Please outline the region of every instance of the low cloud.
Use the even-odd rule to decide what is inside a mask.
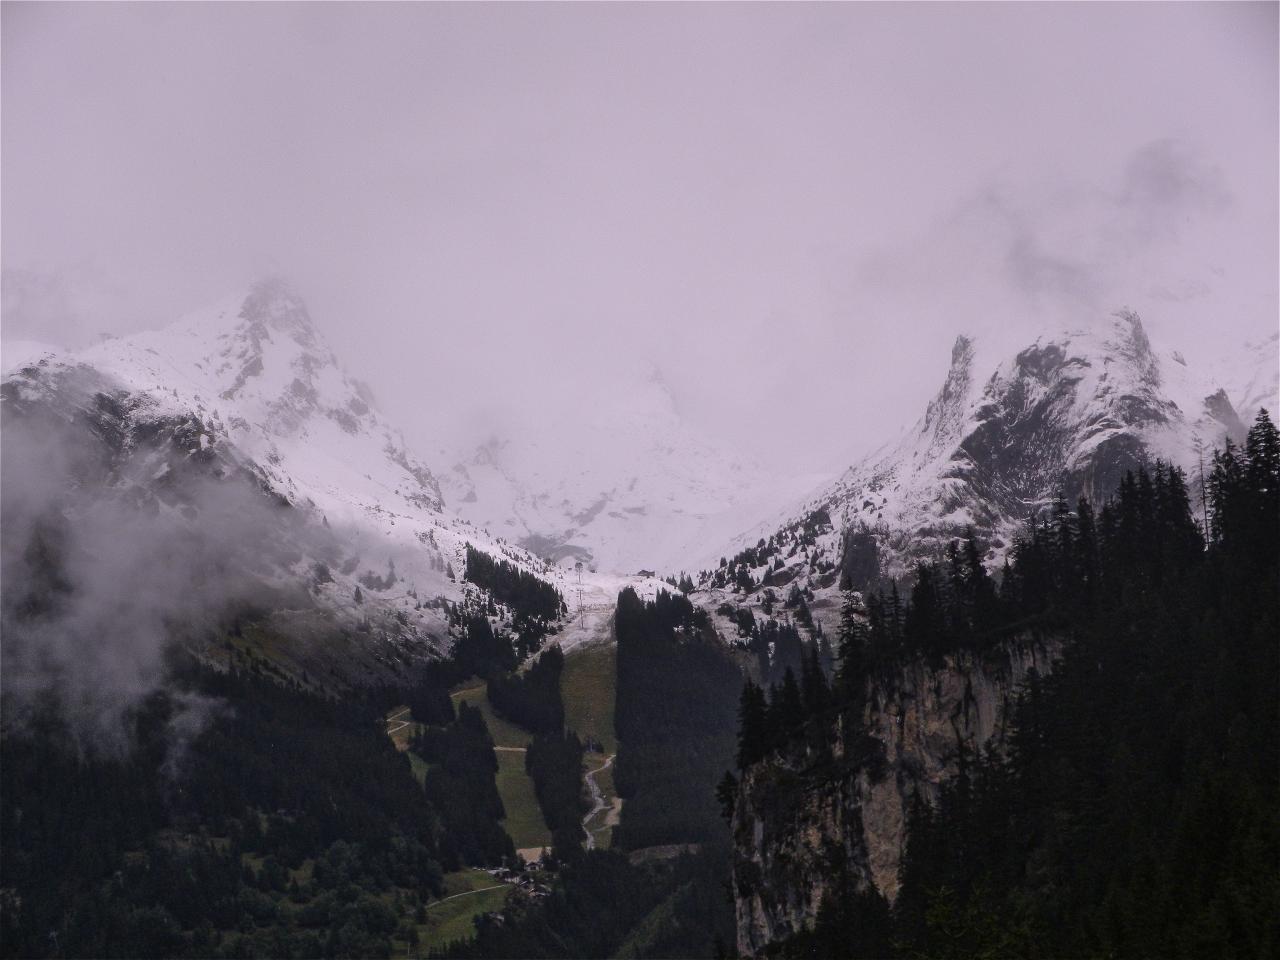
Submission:
[[[193,473],[164,482],[173,451],[163,440],[152,455],[132,455],[127,462],[151,475],[126,476],[112,459],[112,442],[125,442],[111,436],[112,419],[83,414],[72,418],[24,416],[11,409],[15,396],[6,384],[0,492],[3,658],[2,690],[6,728],[20,728],[50,704],[58,709],[80,749],[119,754],[130,747],[130,716],[151,694],[169,689],[175,711],[170,720],[171,767],[179,763],[185,746],[219,712],[217,702],[170,688],[171,650],[182,641],[202,643],[227,616],[265,600],[263,583],[295,559],[283,530],[298,524],[242,476]]]
[[[889,302],[911,304],[906,313],[951,318],[952,329],[1023,336],[1060,323],[1083,323],[1127,303],[1140,304],[1144,298],[1177,304],[1191,304],[1223,292],[1225,271],[1213,242],[1235,204],[1220,170],[1185,144],[1170,138],[1141,145],[1099,185],[1049,177],[1029,183],[993,180],[932,227],[926,235],[863,259],[855,272],[855,300],[861,291]]]

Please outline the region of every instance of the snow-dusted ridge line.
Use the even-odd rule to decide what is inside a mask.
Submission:
[[[570,617],[560,638],[565,647],[608,639],[608,611],[624,585],[651,595],[662,583],[637,571],[697,572],[821,508],[833,521],[791,576],[821,585],[817,567],[870,551],[881,576],[898,577],[969,525],[978,530],[996,564],[1026,515],[1060,493],[1104,495],[1124,465],[1159,456],[1190,468],[1204,450],[1244,431],[1232,398],[1275,397],[1275,338],[1254,347],[1224,393],[1222,370],[1203,376],[1186,357],[1152,347],[1138,316],[1124,311],[1087,326],[1041,337],[1011,357],[989,357],[972,337],[957,338],[946,379],[917,424],[834,478],[789,492],[752,486],[759,469],[730,457],[688,428],[659,377],[600,401],[592,426],[548,453],[521,441],[489,442],[456,468],[438,472],[411,451],[364,386],[345,373],[311,322],[304,303],[284,284],[269,281],[155,331],[105,341],[78,353],[54,355],[43,345],[5,346],[6,383],[26,392],[57,388],[58,370],[91,369],[140,401],[131,416],[196,418],[202,449],[221,450],[261,478],[262,483],[342,538],[345,557],[313,591],[347,622],[361,621],[374,607],[409,630],[444,641],[446,626],[437,599],[460,602],[471,588],[461,581],[466,544],[512,561],[556,585],[576,613],[580,590],[573,561],[582,556],[581,616]],[[394,567],[395,585],[353,602],[361,577],[383,580]],[[591,456],[607,434],[617,456]],[[21,371],[33,361],[41,372],[31,377]]]
[[[678,573],[701,544],[722,539],[740,523],[743,507],[769,491],[768,470],[731,453],[687,423],[659,372],[652,370],[633,376],[621,372],[614,388],[583,400],[584,411],[563,411],[552,405],[523,412],[531,422],[522,421],[460,456],[440,480],[448,500],[460,515],[568,565],[580,560],[598,569],[632,573],[645,568]],[[548,429],[548,423],[573,421],[573,429]],[[785,503],[794,493],[768,499],[770,503]]]
[[[1239,442],[1257,409],[1239,414],[1218,375],[1198,371],[1182,354],[1153,347],[1138,315],[1123,309],[1091,324],[1043,336],[1009,357],[986,357],[971,337],[957,337],[945,381],[913,427],[823,485],[725,543],[719,555],[729,557],[816,511],[826,511],[832,524],[805,555],[790,559],[784,578],[815,590],[814,616],[835,615],[840,580],[861,589],[905,577],[916,561],[938,557],[950,541],[972,527],[986,548],[988,564],[998,566],[1025,520],[1061,495],[1073,503],[1079,495],[1098,500],[1111,494],[1125,470],[1158,458],[1182,466],[1195,482],[1200,461],[1229,438]],[[1273,407],[1278,393],[1273,340],[1243,360],[1235,394]],[[839,561],[841,577],[823,575],[817,567]],[[734,598],[713,592],[706,600],[714,606]],[[764,570],[751,571],[758,582]]]
[[[304,303],[283,283],[272,281],[256,285],[246,297],[232,298],[191,314],[163,329],[105,341],[75,354],[36,348],[6,353],[6,387],[25,401],[86,406],[90,401],[67,392],[87,375],[96,378],[91,392],[127,398],[130,424],[147,429],[169,419],[197,425],[199,448],[251,471],[260,483],[341,542],[340,558],[304,555],[283,575],[306,583],[318,602],[331,611],[337,625],[352,629],[378,619],[382,632],[417,636],[439,650],[448,645],[448,626],[440,600],[457,603],[478,590],[462,580],[467,544],[512,562],[554,584],[577,609],[577,573],[557,566],[453,513],[445,503],[435,473],[406,446],[400,433],[377,409],[368,390],[344,372],[311,321]],[[628,583],[652,594],[658,582],[586,572],[583,585],[583,602],[611,602]],[[571,646],[578,631],[567,626],[565,639]],[[313,573],[323,560],[324,575]]]

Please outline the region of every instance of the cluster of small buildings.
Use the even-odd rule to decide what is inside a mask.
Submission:
[[[538,869],[542,865],[540,860],[529,861],[526,870],[522,871],[513,870],[507,867],[490,868],[485,871],[496,879],[514,886],[530,897],[536,899],[544,897],[550,894],[551,890],[550,884],[544,879],[545,875]]]

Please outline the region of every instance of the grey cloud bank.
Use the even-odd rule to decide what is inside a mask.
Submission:
[[[1010,340],[1127,305],[1141,311],[1154,336],[1187,348],[1218,349],[1275,331],[1277,308],[1277,8],[1274,4],[886,5],[49,5],[10,3],[2,8],[4,336],[74,343],[159,324],[272,270],[292,277],[333,346],[425,452],[482,422],[483,410],[610,389],[618,365],[657,359],[689,418],[744,448],[770,436],[773,449],[806,468],[883,438],[889,426],[912,419],[938,379],[957,331]]]
[[[321,556],[329,538],[263,492],[251,473],[205,450],[193,434],[197,421],[186,415],[167,418],[120,389],[119,384],[86,368],[45,367],[4,384],[4,427],[0,439],[0,579],[5,585],[0,610],[4,662],[0,682],[5,727],[38,722],[48,707],[59,708],[79,749],[113,752],[127,747],[135,713],[152,694],[165,690],[174,698],[169,762],[179,764],[184,746],[221,707],[215,701],[170,687],[174,642],[197,648],[247,609],[272,607],[301,589],[282,577],[305,544]]]

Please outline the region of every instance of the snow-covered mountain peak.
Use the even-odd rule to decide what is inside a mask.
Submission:
[[[1111,495],[1126,471],[1160,457],[1194,472],[1202,456],[1229,438],[1239,440],[1246,431],[1226,389],[1174,352],[1154,347],[1139,316],[1129,309],[1041,337],[1024,348],[997,358],[967,335],[956,339],[945,379],[915,426],[791,508],[746,531],[722,552],[727,556],[772,535],[781,543],[787,531],[810,530],[808,548],[786,562],[798,569],[771,574],[775,583],[803,576],[817,592],[836,589],[836,560],[845,580],[860,588],[904,576],[916,561],[939,556],[953,539],[972,528],[985,544],[989,562],[997,563],[1026,519],[1061,496],[1072,502],[1081,495],[1097,501]],[[814,612],[839,605],[834,601],[814,606]]]
[[[963,334],[958,336],[952,348],[950,368],[940,390],[930,402],[918,429],[923,449],[932,457],[943,447],[954,440],[965,421],[968,406],[972,401],[975,381],[974,366],[977,342],[971,337]]]
[[[6,435],[72,432],[80,460],[102,467],[89,478],[51,478],[50,486],[71,493],[84,486],[88,510],[98,502],[119,502],[152,511],[180,511],[178,537],[216,514],[199,509],[209,491],[240,489],[245,511],[232,511],[256,564],[237,561],[235,569],[267,590],[272,630],[288,640],[286,655],[335,677],[395,675],[400,663],[448,645],[450,604],[469,602],[480,589],[464,581],[468,545],[517,564],[568,593],[566,572],[444,510],[435,475],[406,449],[398,433],[373,406],[366,389],[344,373],[297,294],[280,282],[270,282],[191,314],[162,329],[106,341],[79,353],[54,353],[23,345],[4,361],[22,360],[2,384]],[[584,602],[601,603],[622,588],[618,578],[587,576],[580,587]],[[270,522],[254,520],[259,507]]]
[[[609,383],[564,403],[518,412],[483,444],[458,456],[454,469],[441,478],[450,504],[463,516],[548,558],[573,562],[584,560],[602,570],[630,573],[643,568],[677,573],[706,540],[707,523],[739,525],[743,518],[729,519],[728,515],[749,497],[757,497],[763,470],[703,434],[683,414],[663,374],[653,364],[624,368]]]
[[[1158,365],[1145,329],[1138,313],[1128,308],[1123,308],[1112,315],[1112,336],[1106,341],[1111,353],[1126,360],[1136,368],[1148,374],[1156,374]]]
[[[299,435],[316,418],[327,418],[349,434],[377,428],[368,390],[346,375],[316,329],[303,300],[282,281],[273,279],[255,283],[246,296],[230,298],[183,317],[169,327],[124,338],[108,340],[83,353],[84,360],[145,378],[149,373],[161,384],[176,378],[188,385],[199,402],[233,406],[240,430],[256,426],[272,437]]]
[[[584,406],[587,422],[594,428],[634,431],[638,429],[687,431],[687,427],[666,381],[660,375],[641,378],[593,397]]]
[[[239,316],[244,323],[247,335],[257,344],[273,332],[291,339],[305,350],[315,352],[319,347],[319,340],[305,304],[286,282],[278,278],[269,278],[254,285],[242,305]]]
[[[1280,420],[1280,333],[1275,333],[1256,342],[1246,342],[1228,357],[1220,359],[1213,369],[1215,379],[1223,385],[1234,407],[1246,421],[1252,421],[1261,407],[1267,409],[1273,420]]]
[[[315,326],[303,300],[285,282],[272,279],[254,284],[245,295],[231,297],[189,314],[161,329],[104,341],[76,355],[78,360],[113,375],[132,390],[170,396],[172,403],[197,412],[269,471],[276,468],[283,493],[319,502],[318,489],[342,490],[369,505],[405,500],[435,511],[443,506],[439,486],[430,469],[410,455],[399,432],[379,416],[368,388],[345,372]]]

